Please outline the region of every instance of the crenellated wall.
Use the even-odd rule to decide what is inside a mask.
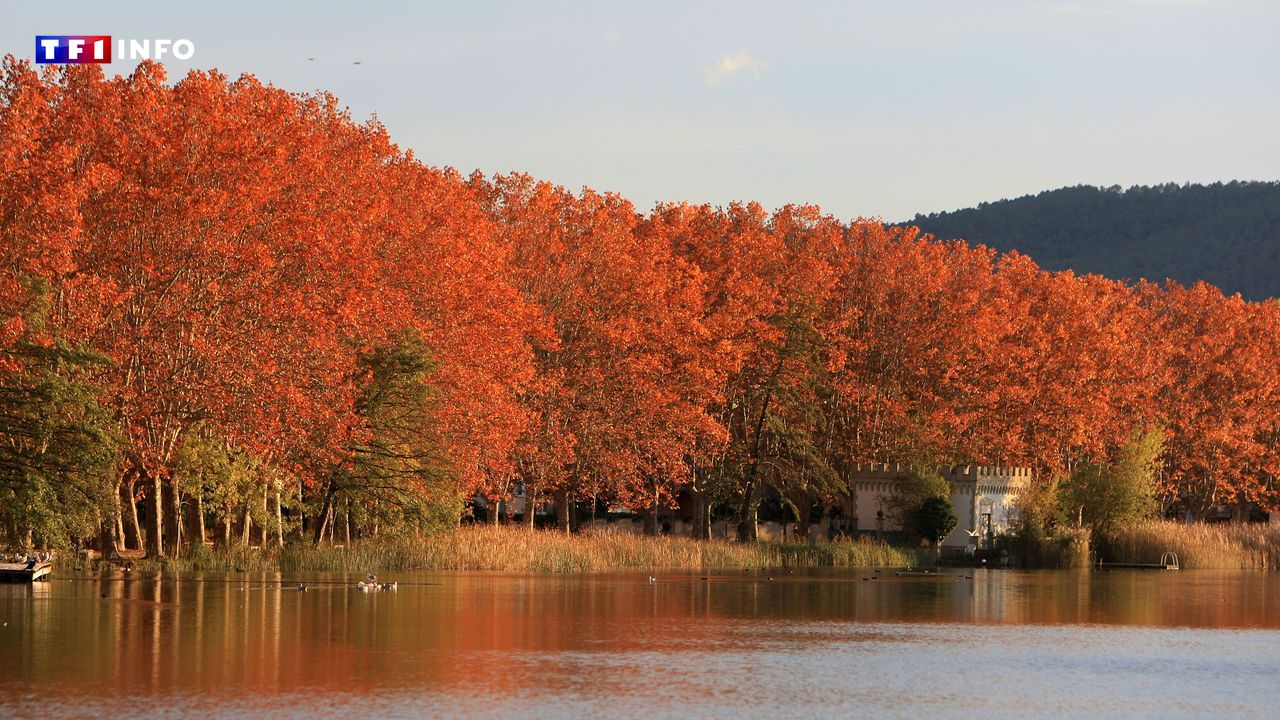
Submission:
[[[944,547],[962,547],[979,544],[983,500],[990,500],[991,528],[993,533],[998,533],[1008,528],[1014,514],[1013,505],[1019,493],[1027,487],[1033,477],[1030,468],[996,466],[950,465],[936,468],[951,487],[950,497],[959,521],[957,527],[943,542]],[[847,472],[851,496],[845,508],[846,514],[856,519],[856,528],[864,533],[877,531],[877,511],[887,512],[888,501],[909,469],[906,464],[856,463],[849,466]],[[885,517],[883,529],[887,531],[901,530],[897,524]]]

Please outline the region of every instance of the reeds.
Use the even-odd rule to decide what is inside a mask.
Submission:
[[[650,537],[620,532],[599,532],[571,534],[549,530],[531,530],[523,527],[474,525],[418,539],[366,541],[343,547],[287,545],[282,551],[235,548],[227,550],[200,550],[165,562],[165,567],[172,570],[245,571],[275,570],[329,572],[373,572],[423,570],[446,571],[489,571],[546,573],[585,573],[634,570],[681,569],[703,571],[785,567],[881,567],[924,566],[932,563],[931,553],[864,541],[825,542],[816,544],[746,543],[667,536]]]
[[[1185,523],[1166,521],[1147,521],[1119,530],[1107,539],[1105,558],[1113,562],[1156,563],[1167,550],[1176,553],[1183,569],[1274,569],[1280,567],[1280,526],[1268,524],[1223,524]]]

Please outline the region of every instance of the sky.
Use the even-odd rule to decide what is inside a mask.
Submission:
[[[833,2],[606,2],[444,3],[258,2],[86,2],[6,3],[0,15],[0,53],[32,59],[35,34],[190,39],[197,50],[191,60],[164,63],[175,81],[190,70],[216,68],[234,77],[244,72],[289,91],[331,91],[360,120],[376,115],[397,143],[428,164],[489,173],[520,171],[570,187],[619,192],[645,211],[657,201],[815,203],[841,218],[878,217],[891,221],[1064,186],[1280,179],[1280,3],[1273,0],[1024,0],[1020,1],[904,0]],[[133,64],[116,60],[107,72],[128,74]]]

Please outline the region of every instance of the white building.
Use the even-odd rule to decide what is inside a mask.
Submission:
[[[958,465],[937,467],[939,472],[951,487],[950,497],[959,521],[957,527],[943,542],[943,548],[985,547],[993,536],[1007,529],[1015,518],[1014,506],[1019,493],[1025,490],[1031,480],[1030,468]],[[848,471],[849,497],[843,509],[850,523],[862,534],[879,531],[892,532],[902,529],[888,516],[889,501],[910,469],[908,465],[870,463],[851,465]]]

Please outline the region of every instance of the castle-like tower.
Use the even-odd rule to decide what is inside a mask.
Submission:
[[[1008,528],[1017,515],[1014,505],[1018,495],[1025,491],[1032,479],[1031,468],[1017,467],[961,465],[948,465],[935,468],[950,485],[950,497],[959,521],[957,527],[943,542],[943,547],[958,548],[984,545],[996,534]],[[854,463],[847,468],[849,495],[843,511],[860,532],[891,531],[900,529],[893,519],[878,515],[886,510],[888,499],[897,492],[910,467],[904,464]]]

